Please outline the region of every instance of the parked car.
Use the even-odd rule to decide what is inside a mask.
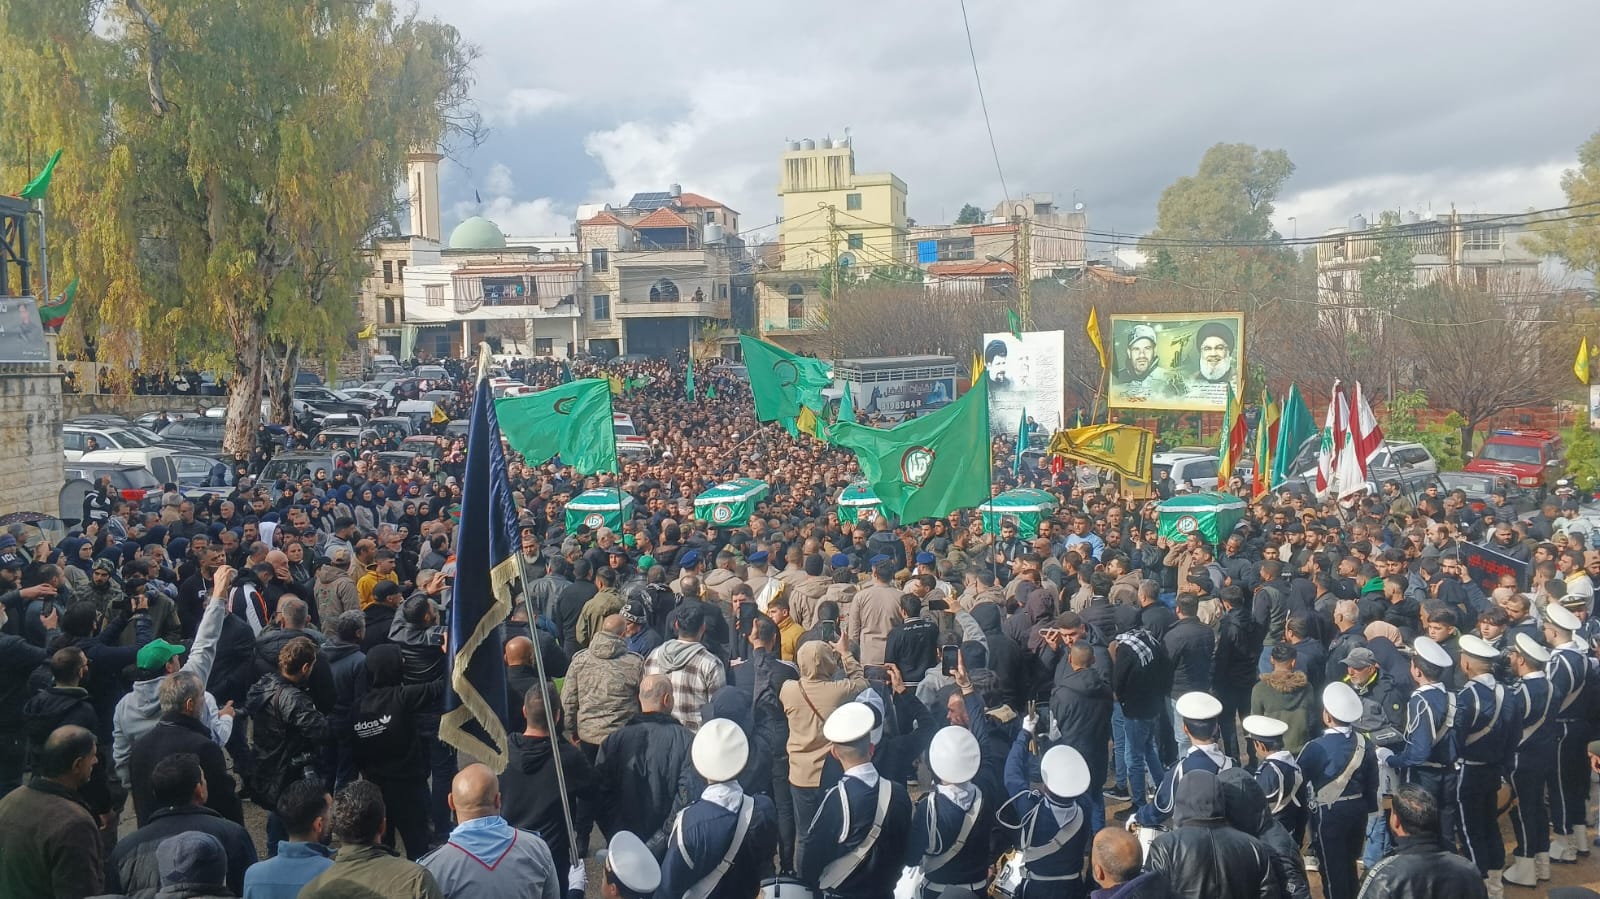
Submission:
[[[1480,450],[1464,467],[1464,471],[1514,478],[1519,486],[1537,489],[1540,500],[1566,475],[1567,468],[1562,438],[1552,431],[1529,429],[1508,429],[1493,431]]]
[[[295,484],[303,478],[313,477],[319,469],[331,476],[337,468],[349,464],[352,458],[350,453],[342,451],[335,452],[295,451],[278,454],[264,466],[256,483],[269,484],[283,478]]]
[[[327,414],[338,414],[351,413],[369,415],[376,403],[368,399],[342,396],[325,387],[317,386],[297,386],[294,391],[295,398],[304,402],[314,409]]]
[[[463,419],[452,420],[446,425],[444,433],[449,437],[464,437],[468,436],[470,425],[470,421]]]
[[[182,487],[227,487],[231,476],[230,468],[218,458],[171,447],[147,447],[127,449],[100,450],[83,454],[77,462],[78,466],[134,464],[144,468],[161,484],[175,483]]]
[[[402,441],[416,432],[416,428],[412,418],[402,415],[372,418],[366,425],[386,437],[390,437],[397,441]]]
[[[439,438],[433,435],[415,435],[405,439],[401,444],[401,450],[415,452],[436,461],[441,460],[444,456],[444,450],[439,442]]]
[[[172,440],[182,440],[193,444],[198,447],[220,451],[224,442],[226,422],[224,418],[206,415],[187,418],[173,422],[164,429],[161,435],[163,441]]]
[[[135,419],[135,424],[159,434],[165,425],[160,428],[154,426],[164,414],[168,424],[178,420],[194,417],[200,413],[192,411],[183,411],[163,410],[144,414]]]
[[[449,375],[447,371],[444,367],[437,365],[419,365],[413,372],[415,377],[431,381],[444,381],[449,380]]]
[[[65,466],[64,470],[67,481],[81,480],[87,484],[87,489],[92,489],[101,476],[110,476],[112,488],[122,499],[137,503],[142,501],[149,491],[159,491],[162,485],[152,474],[140,465],[114,462],[93,462],[87,463],[75,462]],[[82,498],[80,494],[76,505],[64,506],[63,511],[70,514],[81,510]]]
[[[1498,489],[1506,492],[1507,503],[1519,514],[1531,512],[1539,508],[1539,500],[1535,489],[1518,485],[1515,478],[1488,474],[1462,471],[1439,473],[1438,478],[1442,491],[1449,492],[1459,489],[1465,494],[1468,504],[1475,512],[1482,514],[1491,504],[1490,499],[1493,492]]]
[[[1213,453],[1200,454],[1181,447],[1171,452],[1157,453],[1152,456],[1152,470],[1166,468],[1175,485],[1182,486],[1186,480],[1198,491],[1217,490],[1220,459]]]
[[[160,444],[164,438],[143,428],[126,424],[120,425],[87,422],[63,424],[62,437],[64,454],[67,461],[77,461],[85,451],[89,451],[89,442],[92,438],[95,445],[92,449],[126,449],[150,447]]]

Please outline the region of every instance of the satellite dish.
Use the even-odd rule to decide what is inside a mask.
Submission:
[[[843,267],[851,266],[855,264],[855,259],[852,253],[846,252],[840,254],[838,258],[838,264]]]
[[[1074,211],[1081,211],[1084,209],[1084,205],[1082,202],[1074,203]]]

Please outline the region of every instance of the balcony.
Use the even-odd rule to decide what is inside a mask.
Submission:
[[[800,333],[808,333],[826,330],[826,325],[819,315],[800,318],[788,318],[768,319],[763,322],[763,330],[767,332]]]
[[[624,318],[667,317],[696,317],[725,319],[730,316],[730,303],[728,299],[696,301],[692,300],[662,301],[655,302],[625,298],[613,306],[613,316]]]

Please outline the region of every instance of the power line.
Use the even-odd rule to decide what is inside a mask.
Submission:
[[[980,75],[971,31],[964,0],[959,0],[972,66],[985,124],[992,152],[1006,202],[1009,203],[1009,193],[1000,160]]]

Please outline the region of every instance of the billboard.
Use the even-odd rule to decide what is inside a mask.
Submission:
[[[1108,406],[1114,408],[1215,412],[1225,411],[1229,384],[1241,397],[1244,365],[1243,314],[1238,312],[1110,315],[1111,347]]]
[[[33,298],[24,296],[0,296],[0,362],[50,362],[50,354],[42,328],[41,315]]]
[[[990,379],[990,422],[992,433],[1015,436],[1018,432],[1020,417],[1024,412],[1039,425],[1037,433],[1048,435],[1063,426],[1064,368],[1064,330],[1024,332],[1020,339],[1008,332],[985,334],[983,340],[983,363]]]

